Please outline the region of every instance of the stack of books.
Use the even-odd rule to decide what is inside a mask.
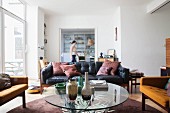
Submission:
[[[106,81],[104,80],[90,80],[90,86],[95,88],[95,90],[106,90],[107,92],[108,88],[108,85]]]

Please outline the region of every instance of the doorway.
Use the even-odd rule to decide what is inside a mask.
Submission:
[[[95,39],[95,29],[61,29],[61,39],[60,37],[61,41],[60,46],[61,44],[60,49],[60,56],[61,54],[60,61],[63,62],[69,62],[71,61],[70,54],[70,49],[71,43],[74,39],[77,43],[76,45],[78,56],[79,54],[79,58],[77,58],[77,61],[85,61],[89,62],[91,61],[95,61],[95,44],[96,46]]]

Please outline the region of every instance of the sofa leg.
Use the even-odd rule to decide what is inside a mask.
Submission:
[[[142,111],[146,110],[145,109],[145,96],[142,92]]]
[[[25,94],[25,90],[22,94],[22,98],[23,108],[26,108],[26,102],[25,99],[26,101]]]

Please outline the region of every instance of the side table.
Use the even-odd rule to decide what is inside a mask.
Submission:
[[[136,86],[141,84],[138,82],[137,83],[137,79],[141,79],[139,78],[144,77],[144,73],[140,72],[130,72],[130,76],[129,74],[130,78],[131,84],[131,92],[132,94],[133,86],[134,84],[136,90]]]

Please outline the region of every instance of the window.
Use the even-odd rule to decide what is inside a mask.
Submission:
[[[19,0],[0,0],[2,4],[2,6],[0,6],[0,29],[1,29],[0,32],[0,71],[11,75],[24,75],[25,73],[24,69],[25,70],[24,66],[25,56],[24,52],[25,44],[24,39],[25,41],[25,34],[24,36],[25,30],[25,20],[24,22],[25,16],[25,5]]]
[[[15,15],[23,19],[24,19],[24,13],[25,5],[21,2],[18,0],[2,0],[2,7],[7,10],[14,14]]]

